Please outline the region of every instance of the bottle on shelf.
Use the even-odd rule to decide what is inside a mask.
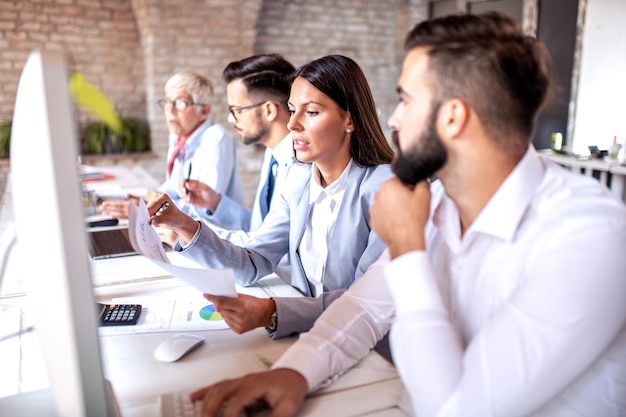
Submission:
[[[608,155],[610,159],[614,159],[614,160],[618,159],[619,154],[622,147],[621,143],[617,143],[617,136],[615,135],[613,139],[613,141],[609,149]]]

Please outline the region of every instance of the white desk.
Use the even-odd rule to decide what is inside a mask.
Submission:
[[[116,261],[106,264],[105,268],[95,262],[91,263],[93,281],[95,287],[114,285],[126,282],[156,280],[170,276],[146,259],[130,261],[126,258],[120,258]],[[102,172],[113,174],[114,178],[108,180],[96,181],[85,183],[85,188],[96,191],[98,193],[122,195],[126,192],[135,193],[143,193],[143,191],[158,187],[159,183],[140,167],[127,168],[119,166],[99,167]],[[19,273],[19,266],[12,256],[8,261],[6,276],[0,288],[0,295],[9,295],[16,296],[23,295],[26,291],[26,284]],[[13,218],[12,195],[12,186],[9,174],[6,190],[0,201],[0,236],[4,236],[5,231],[9,228]]]
[[[240,336],[228,329],[199,331],[207,340],[203,345],[176,363],[162,363],[154,359],[153,352],[162,341],[171,336],[173,332],[160,332],[99,336],[105,376],[111,381],[124,417],[156,417],[156,399],[159,394],[171,392],[186,392],[220,380],[267,369],[295,339],[272,341],[261,328]],[[374,352],[328,388],[308,397],[298,416],[375,416],[396,417],[407,416],[403,409],[406,397],[401,381],[394,367]],[[0,340],[0,397],[14,396],[10,398],[0,398],[0,410],[6,411],[9,404],[25,400],[31,401],[29,392],[45,389],[48,385],[36,331],[25,331],[32,321],[29,315],[27,291],[22,283],[8,279],[0,294],[0,336],[22,331],[19,336]],[[131,257],[92,261],[95,297],[100,300],[109,300],[116,297],[162,295],[179,298],[201,296],[198,292],[165,273],[143,257]],[[0,233],[5,230],[12,217],[9,185],[0,209]],[[285,291],[292,287],[269,286],[265,288],[255,287],[239,290],[261,296]],[[17,266],[9,264],[8,276],[17,270]],[[117,175],[127,175],[120,170]],[[18,393],[27,395],[15,397]],[[35,395],[34,400],[42,398]]]
[[[101,338],[102,354],[105,361],[105,373],[112,384],[123,413],[124,417],[151,417],[156,415],[156,396],[171,392],[187,392],[223,379],[237,377],[247,373],[267,370],[284,351],[293,343],[296,339],[271,340],[262,328],[239,336],[230,330],[218,330],[194,332],[205,337],[205,343],[176,363],[162,363],[153,358],[153,353],[156,347],[173,333],[148,333],[133,335],[107,336]],[[308,399],[298,416],[354,416],[361,415],[400,416],[405,415],[398,406],[403,400],[403,387],[395,368],[373,351],[369,356],[325,390],[315,394]]]
[[[110,167],[95,167],[96,170],[103,173],[112,174],[114,178],[105,180],[91,181],[84,183],[85,188],[94,190],[99,193],[106,194],[119,194],[127,191],[132,194],[134,190],[141,194],[143,190],[149,190],[157,188],[160,184],[148,173],[143,168],[136,166],[129,168],[122,166],[112,166]]]
[[[206,338],[205,343],[176,363],[161,363],[152,356],[156,347],[176,332],[158,332],[100,336],[100,343],[105,375],[111,382],[124,417],[157,417],[157,398],[160,394],[172,392],[187,392],[223,379],[265,370],[294,342],[294,338],[272,341],[262,328],[239,336],[228,329],[220,330],[194,331]],[[328,388],[308,398],[298,416],[322,417],[331,416],[361,416],[365,415],[394,417],[407,416],[401,407],[406,400],[402,383],[394,367],[373,351],[369,356]],[[0,342],[0,367],[3,371],[3,385],[10,381],[19,382],[20,390],[24,392],[46,388],[45,372],[35,331],[19,337]],[[116,292],[111,286],[103,287],[107,295],[98,297],[103,300],[121,296],[156,296],[166,294],[177,299],[188,297],[201,297],[198,291],[183,284],[175,278],[145,284],[121,285]],[[254,287],[241,290],[261,296],[264,290]],[[26,310],[20,307],[11,318],[17,322]],[[110,260],[101,260],[104,264]],[[3,320],[8,317],[3,313]]]
[[[596,177],[600,182],[610,188],[612,192],[622,200],[626,202],[626,161],[609,159],[583,159],[573,156],[559,154],[549,149],[545,149],[538,152],[571,171],[592,177]]]

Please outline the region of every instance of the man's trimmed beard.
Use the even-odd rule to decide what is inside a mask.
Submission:
[[[397,130],[392,132],[392,140],[396,147],[396,154],[392,163],[392,169],[396,176],[403,182],[410,185],[414,185],[423,180],[430,178],[440,169],[444,166],[447,161],[448,153],[439,136],[436,129],[436,119],[440,105],[436,105],[431,112],[429,123],[426,129],[416,135],[411,144],[410,148],[404,151],[400,147],[398,134]]]
[[[255,117],[256,127],[256,131],[252,134],[248,134],[242,131],[242,140],[243,144],[248,145],[256,144],[260,142],[267,136],[269,129],[265,126],[264,126],[262,122],[260,113],[256,112]]]

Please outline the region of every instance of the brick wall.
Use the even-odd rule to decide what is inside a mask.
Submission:
[[[81,72],[108,95],[120,113],[143,117],[145,106],[144,72],[139,40],[137,24],[130,3],[124,0],[109,0],[105,1],[91,0],[82,1],[64,0],[37,0],[15,1],[0,0],[0,116],[11,116],[20,73],[29,54],[34,48],[64,52],[71,68]]]
[[[227,119],[228,113],[226,99],[225,86],[221,79],[222,70],[230,62],[254,53],[255,27],[262,3],[260,0],[237,1],[207,0],[203,1],[149,0],[132,0],[138,24],[144,59],[146,98],[146,114],[152,128],[153,150],[164,161],[167,148],[167,129],[163,112],[155,103],[164,94],[163,85],[173,73],[183,69],[195,71],[207,76],[213,81],[215,93],[211,116],[213,120],[230,128]],[[247,201],[251,206],[257,185],[262,153],[256,148],[241,145],[238,150],[241,171],[243,176]],[[152,166],[151,172],[158,178],[163,176],[164,162]]]
[[[207,75],[215,84],[215,96],[212,115],[214,121],[227,125],[227,106],[221,72],[227,62],[260,52],[280,52],[296,66],[324,55],[338,53],[350,56],[360,64],[368,78],[378,105],[383,127],[396,101],[395,86],[402,56],[402,41],[409,28],[424,16],[423,0],[322,0],[315,2],[294,0],[0,0],[0,117],[12,115],[18,79],[29,52],[35,48],[62,51],[67,55],[70,68],[81,72],[110,97],[119,113],[146,118],[151,128],[153,158],[143,158],[139,160],[155,177],[162,179],[167,140],[167,131],[163,114],[154,102],[163,95],[163,85],[172,73],[185,68]],[[261,149],[241,145],[238,149],[248,202],[251,203],[256,188],[261,159]],[[90,114],[78,109],[79,120],[91,119]]]
[[[399,10],[396,5],[407,2],[388,2],[373,0],[346,0],[342,1],[324,0],[313,2],[274,0],[266,0],[257,26],[256,52],[279,52],[289,59],[297,66],[322,56],[330,54],[341,54],[353,58],[363,69],[373,91],[380,111],[381,120],[385,126],[389,112],[396,100],[395,92],[398,70],[396,55],[396,14]]]

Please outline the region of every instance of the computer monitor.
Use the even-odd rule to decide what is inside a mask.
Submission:
[[[107,398],[98,337],[98,329],[91,277],[77,163],[78,155],[77,123],[74,116],[68,89],[68,71],[63,56],[35,50],[28,57],[19,82],[16,98],[11,137],[10,163],[15,222],[20,259],[20,270],[27,284],[35,324],[49,380],[54,406],[49,415],[72,417],[114,416],[118,410]]]

